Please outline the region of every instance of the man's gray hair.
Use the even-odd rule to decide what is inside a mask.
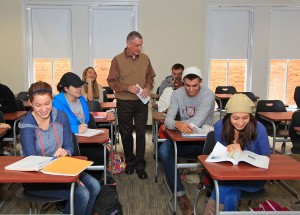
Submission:
[[[134,40],[136,38],[143,39],[141,34],[140,33],[136,31],[133,31],[129,33],[127,37],[127,41],[132,40]]]

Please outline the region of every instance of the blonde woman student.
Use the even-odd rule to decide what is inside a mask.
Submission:
[[[101,85],[97,83],[97,74],[94,69],[93,67],[87,67],[83,72],[82,76],[82,80],[86,82],[87,84],[83,86],[83,89],[82,94],[88,101],[92,101],[95,100],[101,102],[103,102],[103,89]]]

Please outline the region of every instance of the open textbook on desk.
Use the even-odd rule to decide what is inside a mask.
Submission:
[[[20,160],[5,167],[5,170],[29,171],[39,171],[46,174],[58,175],[67,176],[75,176],[79,174],[83,171],[89,166],[93,164],[93,162],[66,156],[62,157],[55,157],[35,156],[29,156]]]
[[[220,143],[218,142],[217,142],[213,150],[210,155],[209,155],[205,161],[208,162],[218,162],[229,161],[236,165],[241,161],[246,162],[256,167],[268,169],[269,161],[269,157],[257,154],[247,150],[242,151],[238,151],[228,152],[226,147]]]
[[[193,133],[187,133],[189,134],[182,132],[181,133],[183,137],[190,137],[194,138],[201,137],[206,137],[209,132],[213,130],[213,127],[208,125],[204,125],[200,127],[200,128],[196,126],[196,125],[191,122],[188,124],[193,127]]]

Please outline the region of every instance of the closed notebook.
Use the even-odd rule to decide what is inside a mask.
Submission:
[[[62,157],[59,157],[52,162],[48,165],[40,170],[42,172],[46,174],[58,175],[71,176],[75,176],[79,174],[83,171],[89,166],[93,164],[93,162],[66,156]]]
[[[55,157],[33,156],[29,156],[20,160],[5,167],[6,170],[29,171],[38,171],[42,172],[46,174],[58,175],[69,176],[75,176],[79,174],[83,171],[89,166],[93,164],[93,162],[66,156],[64,157]]]
[[[107,112],[94,112],[90,113],[92,114],[94,118],[99,118],[99,119],[103,118],[103,119],[107,118],[108,115]]]

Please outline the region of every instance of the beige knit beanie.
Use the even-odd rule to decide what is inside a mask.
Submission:
[[[228,114],[229,113],[235,113],[237,112],[250,113],[254,110],[255,106],[252,100],[248,98],[248,96],[244,94],[234,94],[229,100],[225,108]]]

